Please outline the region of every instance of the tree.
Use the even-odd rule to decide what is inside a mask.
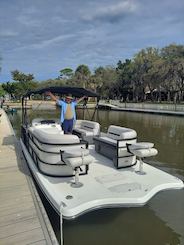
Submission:
[[[129,98],[129,94],[131,94],[133,86],[132,81],[133,81],[132,62],[130,59],[126,59],[125,62],[119,61],[117,64],[116,70],[118,75],[118,85],[119,91],[120,91],[122,95],[124,100],[130,99]]]
[[[2,86],[2,84],[0,84],[0,97],[5,95],[5,91]]]
[[[164,87],[167,91],[168,102],[169,101],[171,100],[171,96],[173,93],[173,101],[176,102],[177,98],[180,102],[183,97],[184,89],[184,46],[182,45],[180,45],[172,44],[168,46],[161,49],[161,55],[164,61],[165,71],[164,83]]]
[[[36,88],[37,87],[37,83],[34,81],[33,80],[34,78],[33,74],[25,74],[17,70],[15,70],[11,72],[13,80],[17,82],[15,84],[14,82],[15,88],[15,93],[16,97],[20,98],[21,96],[27,92]]]
[[[18,71],[19,70],[15,70],[11,72],[12,77],[14,81],[18,81],[22,83],[23,84],[29,83],[28,82],[33,80],[34,78],[33,74],[29,74],[27,75],[23,73]]]
[[[60,71],[60,78],[64,78],[68,79],[72,77],[73,73],[73,70],[70,68],[65,68],[61,70]]]
[[[76,69],[75,74],[76,82],[80,84],[80,86],[81,84],[83,88],[85,88],[89,87],[89,83],[91,72],[88,66],[83,64],[81,65],[79,65]]]
[[[180,58],[184,58],[184,46],[182,45],[171,44],[161,49],[161,57],[163,57],[165,59],[170,60],[172,61],[173,59]]]
[[[118,75],[117,77],[117,72],[115,68],[110,66],[106,66],[105,68],[101,68],[98,70],[97,68],[96,75],[97,73],[100,77],[100,81],[99,85],[101,85],[97,88],[97,92],[102,96],[106,98],[114,98],[120,95],[119,90],[117,85]]]
[[[8,83],[3,83],[2,86],[3,90],[7,92],[10,96],[12,98],[16,97],[15,96],[14,93],[15,95],[16,86],[15,88],[15,83],[6,82]]]
[[[64,86],[66,85],[66,81],[64,79],[60,80],[62,79],[50,79],[46,80],[39,82],[37,86],[39,87],[37,88],[43,88],[51,86]]]
[[[153,68],[154,64],[154,63],[159,57],[159,53],[158,49],[150,47],[149,48],[143,49],[138,53],[135,56],[133,60],[133,79],[134,81],[133,86],[133,90],[135,97],[134,97],[137,102],[140,99],[142,102],[145,98],[145,88],[148,86],[151,92],[152,91],[154,90],[154,80],[150,80],[151,76],[150,77],[149,71]]]
[[[101,66],[99,67],[94,70],[94,74],[91,77],[91,81],[90,81],[92,89],[94,89],[94,91],[99,90],[103,85],[104,81],[104,77],[106,70],[104,67]]]

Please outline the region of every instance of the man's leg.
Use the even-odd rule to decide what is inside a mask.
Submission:
[[[68,134],[68,129],[69,125],[68,121],[70,120],[64,120],[62,126],[62,128],[64,132],[64,134]]]
[[[73,119],[69,120],[68,121],[68,133],[72,133],[73,129],[73,125],[74,121]]]

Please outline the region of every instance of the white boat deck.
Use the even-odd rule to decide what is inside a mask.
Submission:
[[[39,172],[26,149],[22,142],[21,143],[30,167],[44,193],[54,206],[57,211],[62,214],[64,219],[71,219],[84,213],[94,209],[110,207],[119,207],[141,206],[148,202],[154,195],[160,191],[170,189],[179,189],[184,187],[183,183],[180,179],[144,163],[143,168],[146,173],[145,175],[141,175],[136,172],[139,168],[139,164],[129,168],[119,169],[119,170],[115,168],[112,161],[98,154],[94,150],[94,146],[90,146],[90,153],[94,158],[94,162],[89,167],[89,174],[81,176],[79,180],[83,183],[83,187],[77,188],[72,187],[71,184],[75,179],[71,177],[60,178],[43,175]]]

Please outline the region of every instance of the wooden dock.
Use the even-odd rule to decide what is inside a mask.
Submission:
[[[46,213],[37,193],[29,171],[26,164],[18,141],[14,134],[13,130],[5,112],[0,109],[0,185],[0,245],[49,245],[53,244],[58,245],[58,244]]]

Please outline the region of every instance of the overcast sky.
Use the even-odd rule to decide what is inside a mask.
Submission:
[[[160,48],[172,43],[180,44],[184,44],[184,0],[79,0],[0,0],[0,53],[2,70],[0,74],[0,82],[4,82],[11,79],[10,71],[17,69],[25,73],[34,73],[35,79],[40,80],[55,78],[59,75],[59,70],[68,67],[74,69],[81,64],[87,64],[92,71],[97,66],[116,65],[118,61],[133,57],[133,55],[141,49],[151,46]]]

